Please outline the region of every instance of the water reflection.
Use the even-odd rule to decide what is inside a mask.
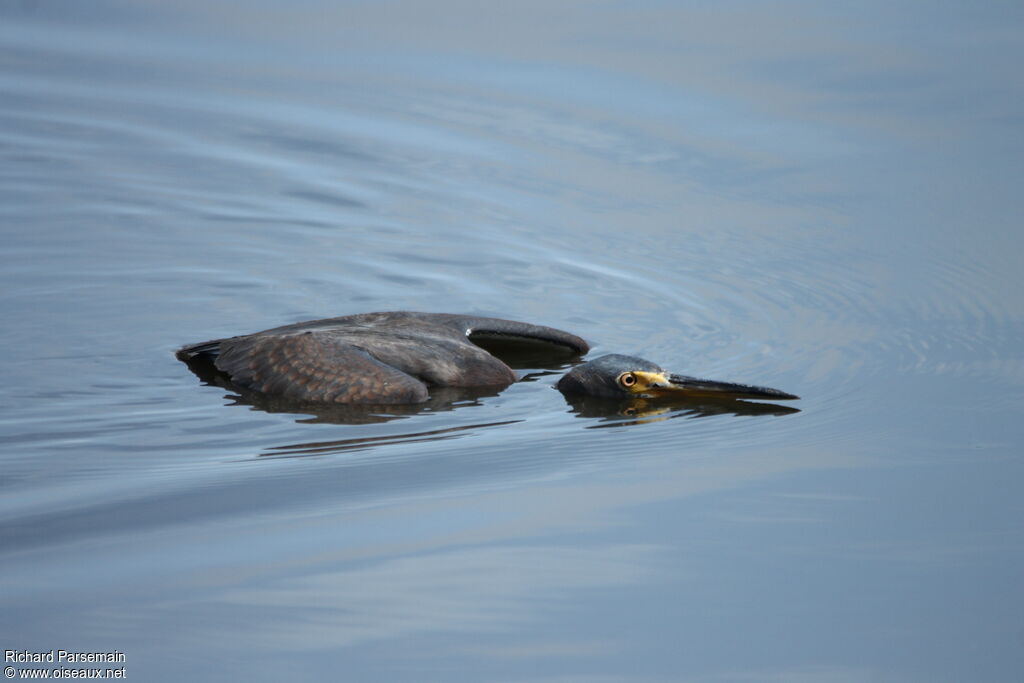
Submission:
[[[303,443],[272,447],[262,457],[297,457],[332,454],[360,450],[365,450],[385,445],[396,444],[407,444],[440,441],[456,437],[463,433],[477,430],[514,424],[522,420],[509,420],[505,421],[467,425],[395,435],[350,438],[338,440]]]
[[[234,393],[225,395],[232,406],[246,406],[269,413],[287,413],[307,416],[295,420],[299,423],[310,424],[316,423],[357,425],[378,424],[431,412],[443,412],[462,407],[481,405],[481,399],[498,395],[503,387],[460,388],[456,387],[436,387],[427,402],[411,404],[390,404],[378,405],[322,403],[296,400],[281,396],[274,396],[233,386],[226,380],[218,378],[211,383],[231,389]]]
[[[576,415],[582,418],[601,418],[601,423],[592,427],[622,426],[642,424],[674,418],[685,417],[697,418],[718,415],[753,416],[762,415],[782,416],[801,412],[797,408],[772,404],[730,399],[691,399],[662,397],[657,399],[637,398],[623,400],[589,396],[576,395],[566,397]]]

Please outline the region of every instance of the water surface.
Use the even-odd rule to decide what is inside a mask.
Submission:
[[[10,3],[0,10],[0,341],[5,355],[0,386],[1,648],[124,651],[128,678],[536,681],[1012,681],[1022,669],[1022,447],[1024,300],[1019,265],[1022,167],[1021,12],[1014,3],[867,5],[520,4],[503,9],[466,3],[125,3]],[[798,413],[753,415],[681,408],[627,415],[579,412],[552,388],[559,367],[523,367],[524,381],[444,408],[352,424],[256,409],[196,380],[172,355],[178,345],[312,318],[402,308],[493,315],[562,327],[589,339],[597,353],[640,354],[678,372],[779,387],[803,396]]]

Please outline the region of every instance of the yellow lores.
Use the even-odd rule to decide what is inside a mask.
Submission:
[[[664,373],[640,371],[627,371],[619,374],[616,381],[625,391],[635,395],[655,395],[662,394],[671,386],[668,378]]]

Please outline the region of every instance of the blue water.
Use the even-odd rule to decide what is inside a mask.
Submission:
[[[868,4],[518,3],[505,7],[458,3],[12,2],[0,7],[0,444],[0,650],[123,651],[128,680],[691,681],[1017,681],[1024,666],[1024,496],[1022,236],[1024,13],[1016,3]],[[182,344],[308,319],[380,310],[425,310],[492,315],[557,326],[585,337],[599,353],[639,354],[677,372],[777,387],[803,396],[793,414],[716,414],[675,405],[626,415],[578,412],[553,387],[559,368],[528,368],[524,382],[440,409],[345,423],[256,408],[196,379],[172,354]]]

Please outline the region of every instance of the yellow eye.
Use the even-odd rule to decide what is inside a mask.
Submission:
[[[632,387],[636,384],[637,380],[636,376],[630,372],[620,374],[618,381],[623,387],[628,388]]]

